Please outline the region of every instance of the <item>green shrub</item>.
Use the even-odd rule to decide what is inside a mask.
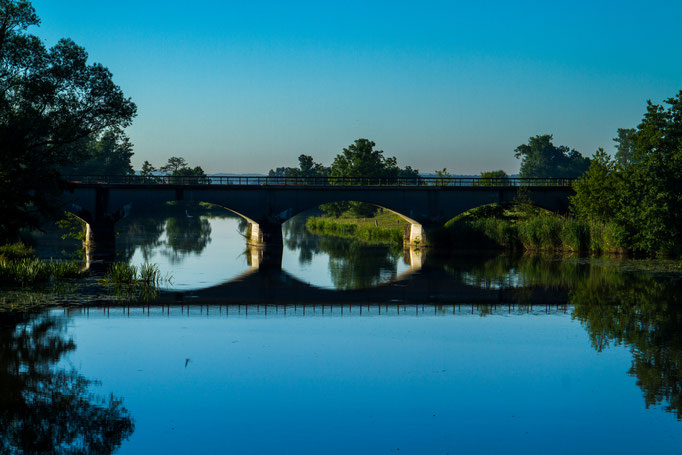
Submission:
[[[0,246],[0,258],[4,258],[10,260],[30,258],[34,257],[34,252],[33,248],[28,246],[20,242],[9,244]]]

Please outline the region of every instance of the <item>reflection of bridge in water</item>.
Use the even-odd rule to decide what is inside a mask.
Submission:
[[[294,317],[368,317],[385,316],[389,317],[410,316],[463,316],[472,315],[484,317],[486,316],[566,314],[572,309],[564,303],[556,303],[534,304],[530,302],[526,304],[507,303],[503,304],[465,304],[461,303],[439,304],[376,303],[320,304],[311,303],[303,304],[240,304],[236,303],[220,304],[118,305],[106,305],[64,308],[61,312],[67,315],[118,317],[239,317],[247,318]]]
[[[427,265],[424,250],[404,249],[405,260],[411,267],[388,282],[376,286],[357,289],[338,290],[316,287],[297,278],[281,269],[281,258],[264,257],[261,249],[251,250],[251,269],[228,282],[207,288],[187,291],[162,291],[154,303],[164,305],[181,304],[261,304],[276,303],[280,305],[317,304],[321,302],[331,305],[366,303],[381,303],[392,305],[415,303],[474,304],[534,304],[565,304],[568,299],[568,291],[538,287],[484,287],[462,281],[459,277],[449,274],[441,267]]]

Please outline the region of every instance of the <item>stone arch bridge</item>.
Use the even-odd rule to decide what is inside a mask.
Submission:
[[[282,245],[281,225],[291,217],[325,203],[351,201],[370,203],[396,213],[408,222],[405,234],[405,244],[427,246],[431,229],[441,226],[453,217],[470,209],[491,203],[513,202],[521,190],[534,205],[559,213],[567,212],[569,204],[568,198],[573,192],[569,179],[505,179],[501,182],[491,182],[478,179],[421,179],[413,184],[397,181],[379,185],[343,183],[293,182],[288,179],[265,179],[260,183],[235,183],[235,179],[216,183],[217,178],[207,177],[202,183],[168,180],[119,182],[72,179],[71,190],[63,196],[63,207],[86,222],[86,245],[92,254],[105,256],[113,252],[115,247],[115,222],[130,213],[143,213],[147,207],[169,201],[190,201],[211,203],[240,215],[250,223],[251,228],[248,243],[255,246]]]

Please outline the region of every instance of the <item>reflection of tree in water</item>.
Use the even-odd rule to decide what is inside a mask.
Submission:
[[[611,285],[607,283],[586,283],[576,288],[570,302],[575,305],[574,316],[586,327],[595,350],[602,351],[612,343],[629,346],[633,356],[632,366],[628,373],[637,379],[637,385],[642,389],[647,407],[664,403],[664,409],[675,414],[682,421],[682,297],[682,287],[679,283],[667,281],[663,282],[644,277],[629,276],[621,282]]]
[[[180,263],[184,257],[190,254],[200,254],[211,241],[211,226],[209,220],[204,217],[172,217],[165,220],[166,241],[164,250],[162,250],[162,254],[168,257],[171,263]]]
[[[512,257],[507,255],[470,262],[451,259],[445,266],[451,274],[468,279],[470,284],[483,287],[499,286],[504,287],[540,287],[548,289],[564,289],[570,292],[568,303],[574,306],[573,316],[584,325],[596,350],[600,352],[612,344],[628,346],[633,355],[632,366],[628,373],[635,378],[644,395],[646,406],[663,404],[664,408],[682,420],[682,283],[641,273],[626,273],[614,262],[599,263],[580,260],[551,260],[537,256]]]
[[[309,214],[295,216],[283,225],[283,237],[287,248],[291,250],[299,249],[299,264],[310,264],[314,255],[324,253],[329,256],[329,269],[332,281],[337,289],[358,289],[376,286],[391,279],[396,274],[398,259],[403,257],[401,248],[378,245],[368,245],[346,239],[320,235],[313,235],[306,229],[305,224]]]
[[[299,249],[299,263],[303,265],[311,263],[314,254],[319,254],[319,237],[309,233],[305,226],[308,215],[299,215],[293,217],[282,225],[283,237],[286,247],[291,250]]]
[[[112,453],[133,433],[134,425],[129,413],[122,405],[122,401],[112,396],[107,400],[93,394],[90,389],[93,382],[80,375],[74,370],[59,369],[55,366],[63,355],[75,349],[75,345],[71,339],[65,338],[65,321],[44,315],[34,318],[16,316],[11,323],[3,322],[0,328],[0,453]]]
[[[319,249],[329,254],[329,268],[332,281],[337,289],[358,289],[376,286],[391,279],[396,274],[398,259],[402,257],[402,250],[385,246],[367,245],[357,242],[350,242],[346,240],[330,237],[320,237]]]
[[[178,263],[186,256],[190,254],[199,254],[211,243],[211,231],[210,218],[216,217],[223,218],[231,218],[236,216],[225,210],[207,204],[185,203],[174,203],[158,207],[146,216],[132,216],[120,222],[117,244],[118,253],[121,260],[130,260],[137,248],[140,248],[145,262],[150,262],[153,251],[158,250],[173,263]],[[249,225],[245,222],[240,224],[240,230]],[[162,238],[165,232],[166,238]]]

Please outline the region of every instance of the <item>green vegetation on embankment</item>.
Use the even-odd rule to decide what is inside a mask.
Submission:
[[[39,259],[34,257],[33,249],[21,243],[16,243],[0,246],[0,285],[26,286],[41,283],[46,283],[64,279],[69,279],[81,277],[83,273],[81,264],[74,261],[56,262]]]
[[[602,223],[578,220],[573,218],[561,216],[527,204],[491,204],[470,210],[448,221],[443,228],[433,234],[432,243],[440,247],[456,249],[501,249],[519,251],[565,251],[590,253],[623,252],[623,248],[617,242],[614,226]]]
[[[327,216],[309,217],[306,223],[306,228],[312,233],[352,239],[369,244],[402,244],[405,226],[406,222],[398,216],[382,209],[374,218],[359,218],[350,209],[337,217]]]

